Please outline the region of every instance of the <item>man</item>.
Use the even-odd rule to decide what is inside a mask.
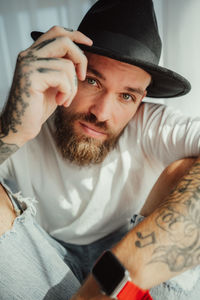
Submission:
[[[128,288],[142,294],[139,299],[148,294],[145,290],[153,287],[198,264],[199,230],[195,215],[198,211],[199,159],[190,169],[170,196],[164,199],[175,183],[169,180],[171,171],[173,180],[185,173],[175,164],[175,172],[170,168],[163,175],[170,183],[163,184],[163,176],[147,200],[142,212],[148,218],[132,229],[130,222],[133,215],[139,213],[156,179],[167,165],[180,158],[199,155],[199,120],[191,120],[184,118],[167,107],[141,102],[145,96],[158,97],[172,97],[185,94],[191,89],[188,81],[176,73],[158,66],[161,47],[152,1],[111,1],[100,0],[89,11],[76,32],[55,26],[43,35],[37,32],[32,34],[36,42],[28,49],[20,53],[9,98],[1,117],[1,176],[8,195],[2,190],[2,206],[7,215],[1,228],[2,238],[1,261],[6,279],[0,279],[2,299],[18,298],[37,299],[69,299],[79,285],[70,268],[82,284],[97,258],[107,249],[112,249],[112,253],[107,251],[111,270],[114,275],[113,258],[119,268],[119,260],[130,273],[132,283],[128,282]],[[192,271],[196,278],[185,291],[181,276],[150,291],[155,299],[195,297],[198,293],[199,268],[184,274],[190,278]],[[99,291],[99,283],[104,290],[103,278],[109,270],[102,271],[100,275],[96,272],[98,263],[86,282],[73,299],[110,299]],[[34,197],[38,200],[36,218],[42,226],[54,239],[41,229],[31,216],[36,212],[32,202],[28,197]],[[4,235],[19,212],[13,227],[16,234]],[[128,289],[123,284],[115,296],[124,298],[123,294]],[[192,164],[189,160],[183,167],[184,171]],[[13,192],[21,190],[24,197]],[[31,281],[37,288],[30,289]],[[118,288],[116,284],[109,296]],[[7,253],[12,253],[7,260]],[[137,216],[134,225],[139,221]]]

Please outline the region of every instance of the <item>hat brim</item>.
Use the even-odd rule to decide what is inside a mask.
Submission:
[[[104,56],[123,62],[136,66],[141,68],[151,75],[152,79],[151,83],[147,89],[147,97],[158,98],[169,98],[182,96],[186,94],[191,90],[191,86],[188,80],[179,74],[173,71],[163,67],[146,62],[137,59],[133,59],[127,56],[120,56],[122,55],[109,49],[105,49],[95,46],[88,46],[81,44],[77,45],[84,51],[90,52],[96,54]],[[44,33],[36,31],[31,32],[31,36],[35,41]]]

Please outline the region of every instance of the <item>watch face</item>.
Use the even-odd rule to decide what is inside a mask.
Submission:
[[[125,275],[125,269],[123,266],[117,259],[110,251],[106,251],[100,258],[96,263],[94,267],[93,268],[92,273],[93,275],[99,283],[101,287],[101,288],[107,295],[111,295],[119,283],[121,282]]]

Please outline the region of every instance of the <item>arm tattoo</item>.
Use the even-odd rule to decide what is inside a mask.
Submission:
[[[6,105],[1,116],[1,134],[0,138],[6,137],[10,131],[16,134],[17,130],[17,126],[22,124],[21,118],[24,114],[26,109],[29,105],[25,98],[30,98],[29,87],[31,86],[30,75],[33,71],[25,72],[23,67],[29,66],[30,63],[37,60],[37,57],[33,55],[31,50],[27,55],[23,57],[19,57],[17,63],[12,86],[10,91],[9,100]]]
[[[32,49],[24,56],[19,56],[17,62],[17,66],[15,71],[14,78],[12,86],[9,97],[9,100],[3,111],[1,118],[1,133],[0,138],[6,137],[11,130],[15,134],[17,131],[17,125],[22,125],[21,118],[24,114],[26,109],[29,105],[25,98],[29,98],[30,96],[29,92],[29,88],[31,84],[30,76],[33,71],[25,72],[24,67],[30,66],[31,63],[38,61],[55,61],[59,59],[55,58],[41,58],[34,55]],[[48,70],[44,68],[39,68],[38,71],[43,73]]]
[[[22,116],[24,115],[25,111],[29,104],[27,100],[30,96],[29,89],[31,85],[30,75],[33,71],[24,72],[24,67],[29,66],[33,62],[37,60],[37,57],[33,55],[33,51],[29,51],[27,55],[22,57],[20,55],[18,58],[12,86],[10,91],[9,98],[5,106],[1,115],[1,128],[0,139],[6,137],[10,132],[14,133],[18,133],[17,126],[22,124]],[[1,139],[0,143],[1,150],[0,151],[0,162],[4,161],[5,159],[18,149],[18,146],[13,144],[6,144]]]
[[[4,162],[10,155],[17,151],[19,147],[17,145],[13,144],[8,144],[4,143],[1,139],[0,142],[0,164]]]
[[[192,267],[200,263],[200,163],[196,162],[190,170],[179,183],[175,189],[174,189],[161,207],[157,209],[157,213],[155,219],[155,224],[159,229],[167,234],[168,238],[168,242],[164,244],[154,248],[153,255],[149,263],[154,263],[161,262],[167,265],[171,272],[180,272]],[[137,247],[142,244],[138,243]],[[142,236],[141,232],[139,236]],[[149,237],[147,236],[142,238]]]
[[[141,248],[143,248],[150,245],[155,244],[156,241],[155,236],[155,232],[153,232],[147,235],[142,235],[142,233],[140,232],[136,232],[136,236],[137,234],[138,239],[135,243],[136,247]]]

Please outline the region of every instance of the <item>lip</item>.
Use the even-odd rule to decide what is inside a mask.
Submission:
[[[96,138],[106,137],[107,135],[107,134],[101,131],[95,127],[87,123],[83,122],[79,122],[80,125],[84,132],[85,133],[90,136]]]

